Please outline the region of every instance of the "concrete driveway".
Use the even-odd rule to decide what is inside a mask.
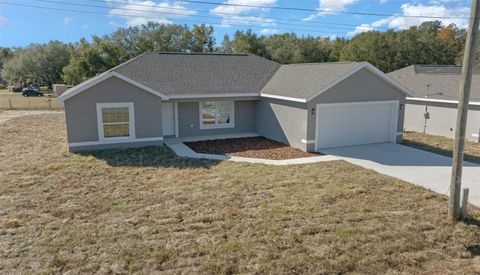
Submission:
[[[424,187],[444,195],[448,194],[449,190],[451,171],[451,158],[401,145],[389,143],[344,147],[322,150],[322,153],[338,157],[347,161],[365,168],[374,170],[380,173],[401,179],[408,182]],[[480,207],[480,165],[468,162],[464,162],[462,187],[470,187],[469,202]]]

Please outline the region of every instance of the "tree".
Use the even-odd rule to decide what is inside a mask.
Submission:
[[[4,83],[6,81],[1,77],[1,73],[3,69],[4,64],[12,58],[13,58],[14,53],[12,49],[10,48],[4,47],[0,47],[0,83]]]
[[[245,31],[237,31],[235,32],[233,40],[228,42],[232,53],[252,53],[261,56],[266,56],[266,49],[265,44],[263,38],[259,37],[250,30]]]
[[[112,42],[94,35],[92,44],[89,44],[85,39],[81,39],[78,45],[77,45],[72,53],[70,61],[63,69],[63,78],[66,83],[71,84],[77,84],[85,80],[103,72],[119,64],[123,61],[121,57],[127,58],[122,52],[120,48]]]
[[[59,41],[51,41],[46,44],[32,44],[25,48],[15,51],[13,57],[6,62],[2,71],[2,78],[11,83],[22,84],[24,85],[28,83],[51,85],[56,82],[61,81],[62,68],[68,63],[72,47]]]
[[[214,50],[215,40],[213,36],[214,30],[213,26],[207,26],[204,24],[199,25],[194,25],[191,31],[191,35],[190,50],[193,52],[213,52]]]
[[[340,60],[351,61],[367,61],[385,72],[393,70],[394,58],[395,55],[393,49],[392,41],[393,31],[390,30],[385,33],[381,33],[377,31],[374,31],[362,33],[354,37],[346,46],[342,51],[340,55]]]

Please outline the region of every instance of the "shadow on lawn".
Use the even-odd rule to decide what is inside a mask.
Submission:
[[[208,168],[217,164],[221,161],[204,160],[184,158],[178,157],[172,150],[165,146],[148,146],[150,147],[105,150],[97,151],[79,152],[78,155],[85,156],[91,156],[97,159],[105,160],[110,166],[118,167],[122,166],[139,167],[159,167],[184,169],[191,168]]]
[[[410,140],[404,140],[402,143],[405,145],[415,148],[435,153],[446,156],[451,157],[453,153],[452,150],[440,148],[423,143]],[[464,155],[464,160],[467,161],[480,164],[480,157],[466,153]]]

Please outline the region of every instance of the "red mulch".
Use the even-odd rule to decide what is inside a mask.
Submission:
[[[193,142],[185,142],[186,145],[194,151],[198,153],[202,153],[234,156],[254,158],[259,158],[277,160],[281,160],[317,156],[321,154],[306,152],[272,140],[262,137],[252,137],[248,138],[222,139]]]

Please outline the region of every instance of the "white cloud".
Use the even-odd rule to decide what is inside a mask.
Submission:
[[[69,17],[64,17],[63,22],[66,26],[67,25],[73,21],[73,18]]]
[[[325,11],[337,12],[345,10],[345,8],[349,5],[351,5],[357,2],[357,0],[319,0],[319,6],[318,10],[322,10],[318,12],[307,17],[302,20],[305,21],[311,21],[318,17],[331,14],[335,14],[333,13],[325,13]]]
[[[4,17],[0,16],[0,27],[7,27],[8,25],[8,20]]]
[[[259,32],[262,34],[266,35],[270,34],[274,34],[279,33],[279,30],[274,28],[267,28],[263,29]]]
[[[420,25],[423,22],[435,20],[441,21],[445,25],[454,24],[461,28],[467,27],[468,23],[468,19],[449,19],[452,18],[469,18],[469,7],[458,7],[448,8],[444,5],[434,5],[428,6],[420,4],[416,5],[410,4],[403,4],[401,7],[402,11],[402,15],[411,16],[443,17],[451,17],[449,18],[438,18],[406,17],[393,16],[379,20],[371,24],[374,27],[386,26],[393,29],[406,29],[412,26]]]
[[[127,0],[122,4],[113,6],[109,13],[112,16],[120,17],[126,19],[126,23],[130,26],[146,24],[147,22],[151,21],[159,23],[171,23],[171,19],[177,19],[187,17],[196,14],[197,11],[189,10],[183,5],[176,3],[171,4],[167,0],[159,3],[147,0],[146,1],[138,0]],[[119,2],[117,1],[109,3],[117,3]]]
[[[361,25],[356,27],[355,30],[352,31],[347,33],[347,36],[353,36],[363,32],[366,32],[375,30],[375,27],[372,26],[368,24],[361,24]]]
[[[332,11],[343,11],[345,8],[347,6],[355,3],[358,0],[319,0],[320,3],[319,8],[319,9],[323,10]]]
[[[90,26],[87,24],[85,24],[81,26],[81,28],[86,29]]]
[[[379,3],[382,5],[386,4],[389,0],[379,0]]]
[[[271,26],[269,27],[275,26],[275,20],[271,19],[266,19],[256,14],[260,13],[264,13],[269,11],[268,7],[277,3],[277,0],[228,0],[223,4],[230,4],[258,6],[263,6],[261,7],[254,7],[236,6],[220,5],[210,10],[210,13],[222,18],[221,25],[223,27],[227,27],[231,25],[259,25],[264,27]]]

